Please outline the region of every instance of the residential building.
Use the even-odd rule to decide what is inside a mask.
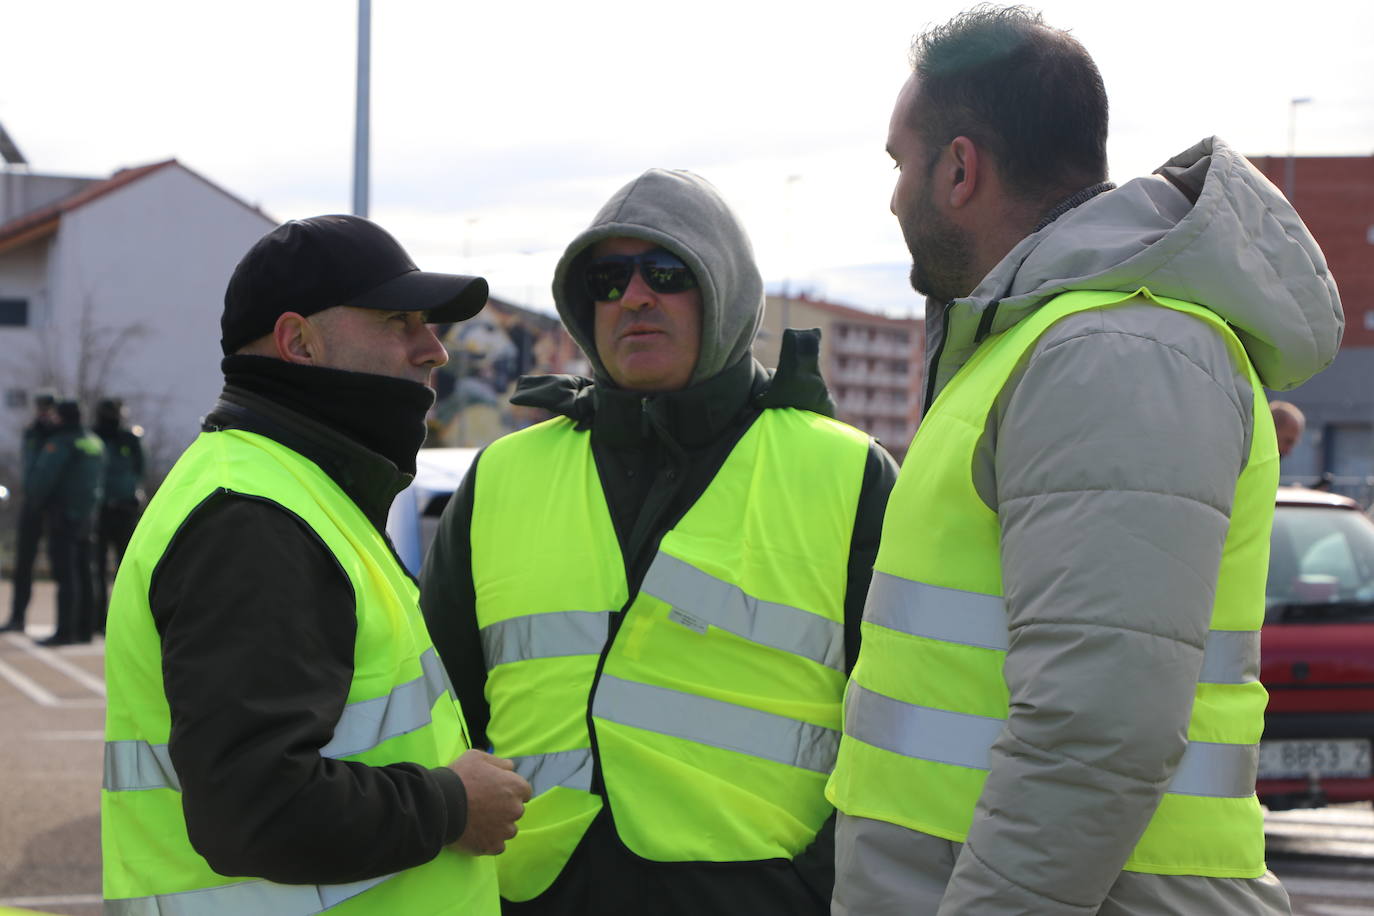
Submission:
[[[104,179],[40,175],[13,166],[0,173],[0,484],[16,485],[20,430],[30,420],[32,392],[47,387],[81,399],[89,412],[101,397],[123,397],[132,420],[145,428],[145,447],[154,475],[159,475],[198,433],[200,418],[210,409],[221,386],[219,324],[225,285],[237,261],[253,242],[276,224],[267,215],[173,159],[121,170]]]
[[[919,319],[890,317],[835,303],[808,298],[769,296],[755,349],[756,358],[771,368],[777,365],[783,327],[821,329],[820,367],[836,405],[838,418],[877,437],[900,462],[920,420],[922,367],[924,348],[923,322]]]
[[[1330,368],[1291,392],[1271,392],[1272,397],[1293,402],[1307,415],[1307,429],[1302,441],[1281,464],[1281,476],[1285,482],[1314,483],[1327,476],[1331,487],[1369,504],[1374,496],[1374,155],[1334,157],[1293,157],[1275,156],[1251,156],[1251,160],[1278,188],[1285,190],[1321,247],[1339,290],[1346,318],[1346,329],[1340,352]]]

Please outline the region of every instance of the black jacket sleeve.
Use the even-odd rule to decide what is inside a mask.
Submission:
[[[405,763],[377,767],[322,758],[318,751],[331,740],[352,682],[356,616],[352,585],[332,554],[303,521],[274,503],[223,493],[199,507],[178,532],[153,577],[149,602],[162,639],[164,684],[171,712],[170,756],[182,785],[183,807],[191,843],[218,873],[298,884],[346,884],[427,863],[463,832],[467,797],[457,773]]]
[[[887,502],[899,471],[897,463],[876,440],[871,440],[851,542],[845,603],[845,642],[846,674],[851,671],[857,659],[860,646],[860,626],[873,567],[878,551]]]
[[[467,723],[473,747],[489,748],[486,730],[491,716],[485,696],[486,671],[475,607],[470,532],[474,501],[475,479],[480,462],[480,454],[446,506],[420,574],[421,604],[435,648],[444,664]]]

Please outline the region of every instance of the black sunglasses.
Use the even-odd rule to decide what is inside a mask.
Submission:
[[[657,248],[635,255],[608,255],[591,260],[584,272],[584,283],[587,292],[594,301],[616,302],[624,295],[637,268],[650,290],[661,294],[680,293],[696,287],[697,282],[690,268],[678,257],[665,250]]]

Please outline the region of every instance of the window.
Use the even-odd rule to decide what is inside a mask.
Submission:
[[[23,327],[28,326],[28,308],[29,304],[27,299],[0,297],[0,326],[12,326]]]

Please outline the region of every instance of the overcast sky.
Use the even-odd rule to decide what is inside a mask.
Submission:
[[[563,247],[614,190],[647,167],[689,168],[713,181],[742,214],[767,280],[879,311],[915,310],[917,297],[904,284],[906,252],[887,206],[894,173],[883,149],[892,101],[909,71],[905,55],[912,35],[964,8],[968,3],[861,0],[822,4],[705,0],[689,2],[441,2],[437,0],[373,0],[371,216],[397,234],[423,268],[484,273],[502,298],[548,308],[551,271]],[[94,176],[172,157],[280,220],[351,208],[357,9],[355,0],[0,0],[0,120],[37,172]],[[1111,178],[1119,182],[1149,171],[1206,135],[1217,134],[1248,155],[1287,153],[1292,98],[1312,98],[1295,110],[1298,154],[1374,154],[1374,3],[1316,0],[1300,3],[1055,0],[1037,5],[1051,25],[1071,29],[1099,62],[1112,105]]]

